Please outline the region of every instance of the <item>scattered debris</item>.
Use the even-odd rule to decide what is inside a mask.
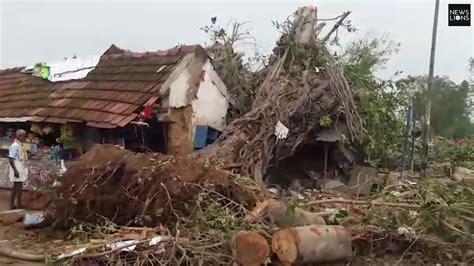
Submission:
[[[279,121],[278,121],[275,127],[275,134],[277,137],[277,139],[281,140],[286,138],[288,134],[289,130],[288,128]]]
[[[45,212],[41,211],[36,211],[38,212],[26,212],[24,216],[24,224],[26,227],[40,224],[44,221],[45,217]]]
[[[366,196],[370,195],[374,185],[383,186],[383,180],[377,180],[377,169],[372,167],[360,166],[357,165],[353,167],[350,176],[350,178],[347,185],[355,190],[358,195],[362,195]]]
[[[80,248],[72,251],[60,254],[57,259],[60,260],[64,259],[77,255],[84,253],[86,250],[85,246],[84,248]]]
[[[111,249],[112,250],[122,251],[126,251],[130,252],[135,250],[136,246],[136,243],[137,245],[139,241],[137,240],[128,240],[124,241],[119,241],[108,244],[107,243],[107,248]],[[151,240],[150,241],[151,243]]]

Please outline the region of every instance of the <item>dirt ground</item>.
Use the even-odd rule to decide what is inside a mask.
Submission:
[[[43,249],[39,245],[40,242],[42,242],[39,233],[33,230],[29,230],[25,229],[21,223],[17,223],[13,225],[5,225],[0,223],[0,248],[5,247],[12,248],[18,251],[28,252],[34,254]],[[0,256],[0,265],[46,265],[43,263],[27,262]],[[9,200],[10,190],[0,189],[0,211],[9,210]]]

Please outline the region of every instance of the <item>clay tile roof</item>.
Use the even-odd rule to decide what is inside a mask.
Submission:
[[[22,68],[0,70],[0,122],[18,118],[31,117],[30,121],[48,121],[61,123],[69,121],[81,121],[90,126],[107,128],[124,127],[134,119],[144,106],[154,104],[158,99],[158,93],[162,84],[164,83],[185,54],[196,52],[205,53],[204,49],[199,45],[181,46],[162,51],[140,52],[133,52],[113,45],[105,51],[96,67],[83,79],[53,83],[37,78],[25,73],[21,73]]]
[[[120,54],[125,52],[127,50],[122,49],[118,47],[114,44],[112,44],[104,53],[104,55],[111,54]]]
[[[49,82],[36,78],[29,74],[22,73],[23,68],[14,68],[12,69],[0,70],[0,121],[9,118],[18,117],[18,118],[31,116],[34,111],[39,108],[44,108],[48,106],[51,101],[49,96],[53,91],[53,89]]]

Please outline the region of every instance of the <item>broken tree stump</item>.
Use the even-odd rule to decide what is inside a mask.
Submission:
[[[282,263],[288,265],[309,263],[328,262],[347,259],[352,256],[351,239],[351,234],[344,227],[335,225],[309,225],[311,226],[296,227],[280,230],[274,233],[272,239],[272,249]]]
[[[268,257],[270,252],[270,248],[267,242],[264,237],[257,233],[249,231],[240,231],[234,236],[233,241],[233,249],[234,255],[240,265],[247,266],[257,266],[263,264]]]

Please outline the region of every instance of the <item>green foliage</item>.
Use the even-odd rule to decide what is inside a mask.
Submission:
[[[474,134],[474,126],[470,121],[469,115],[470,111],[470,105],[468,95],[470,89],[468,82],[464,81],[460,84],[456,84],[447,77],[434,77],[431,95],[432,102],[431,107],[431,122],[432,130],[435,135],[441,136],[447,138],[464,138]],[[421,119],[421,115],[425,113],[425,105],[427,97],[427,76],[407,77],[413,84],[411,92],[414,96],[414,108],[418,120]]]
[[[203,219],[201,224],[205,227],[209,229],[221,230],[225,232],[233,230],[240,228],[243,224],[243,219],[236,218],[230,210],[226,208],[222,208],[221,206],[214,206],[220,208],[213,209],[213,212],[206,213],[205,219]]]
[[[472,203],[474,200],[474,191],[467,187],[460,185],[448,185],[444,180],[434,179],[423,182],[422,187],[421,194],[424,200],[420,214],[422,221],[424,227],[431,231],[438,232],[444,232],[449,235],[443,235],[446,237],[454,237],[465,234],[464,233],[473,235],[474,207]]]
[[[74,136],[74,132],[71,126],[69,125],[63,125],[60,129],[60,135],[58,139],[57,139],[59,143],[71,142],[75,140]]]
[[[468,187],[451,183],[445,179],[440,179],[428,178],[413,187],[402,196],[387,192],[384,192],[378,196],[385,202],[402,203],[408,202],[421,206],[420,208],[414,209],[386,207],[385,211],[380,206],[371,206],[368,211],[366,216],[367,222],[391,230],[404,227],[418,233],[422,232],[434,234],[447,241],[469,241],[472,237],[474,226],[474,207],[471,205],[474,200],[474,191]]]
[[[241,228],[245,223],[243,215],[241,216],[237,215],[240,206],[234,206],[227,204],[223,205],[223,203],[214,195],[207,191],[205,191],[197,195],[196,204],[201,213],[197,222],[199,227],[202,230],[219,230],[225,232],[227,232]]]
[[[399,161],[397,157],[401,150],[403,139],[404,120],[403,119],[403,108],[406,104],[406,100],[402,92],[396,89],[388,90],[387,88],[394,88],[394,83],[389,81],[378,83],[374,82],[370,89],[362,88],[360,91],[362,102],[362,106],[365,116],[367,133],[362,142],[365,151],[370,161],[378,166],[391,167],[395,167]]]
[[[324,128],[327,128],[332,126],[333,124],[333,122],[330,116],[326,115],[325,115],[321,117],[319,121],[319,125]]]
[[[374,73],[388,62],[391,56],[399,51],[400,43],[393,42],[385,35],[377,38],[371,38],[366,36],[361,39],[356,40],[349,44],[342,54],[341,58],[344,63],[345,69],[345,73],[350,81],[353,83],[356,88],[367,87],[372,87],[375,80]]]
[[[340,210],[331,215],[328,219],[328,224],[332,224],[336,225],[340,224],[344,221],[349,217],[349,213],[347,210],[341,209],[343,210]]]
[[[361,98],[361,106],[364,114],[367,133],[361,144],[368,160],[375,166],[393,168],[397,167],[399,163],[404,140],[405,119],[404,112],[406,107],[413,101],[416,119],[420,120],[425,109],[427,77],[410,77],[396,81],[390,80],[378,80],[373,74],[384,65],[394,53],[398,52],[400,44],[389,40],[386,35],[379,38],[372,38],[365,37],[350,44],[343,52],[340,60],[343,64],[346,76],[358,92]],[[434,134],[449,138],[464,138],[474,134],[474,126],[469,119],[470,104],[468,100],[469,84],[465,82],[457,85],[446,77],[436,77],[433,84],[432,95],[432,104],[431,123]],[[457,160],[466,155],[456,154],[451,154]],[[472,59],[469,64],[474,65]],[[395,76],[401,73],[397,72]]]
[[[435,160],[439,162],[450,162],[452,166],[464,166],[469,167],[474,161],[474,147],[473,140],[471,139],[464,140],[460,142],[456,142],[452,140],[446,139],[441,139],[435,145],[436,149],[435,156],[436,154]]]
[[[250,29],[246,23],[238,22],[234,20],[230,21],[225,27],[217,24],[217,17],[212,17],[210,25],[201,28],[209,37],[211,44],[207,48],[207,52],[212,58],[213,65],[216,71],[227,87],[231,100],[231,104],[228,119],[232,120],[244,114],[250,110],[255,96],[255,77],[253,70],[258,69],[266,65],[268,59],[260,53],[255,43],[255,39],[250,33]],[[245,54],[236,51],[243,46],[250,46],[255,52],[254,56],[249,57],[245,60]]]
[[[397,52],[400,44],[389,40],[386,35],[381,37],[371,39],[367,37],[352,42],[345,50],[340,58],[344,66],[345,74],[351,83],[357,90],[361,99],[361,106],[363,111],[367,133],[361,143],[368,160],[376,166],[395,167],[398,162],[397,158],[392,155],[398,153],[402,145],[403,128],[404,122],[402,112],[407,102],[406,94],[400,88],[404,86],[403,82],[395,82],[391,80],[382,81],[375,77],[375,71],[383,66],[389,59],[391,55]]]

